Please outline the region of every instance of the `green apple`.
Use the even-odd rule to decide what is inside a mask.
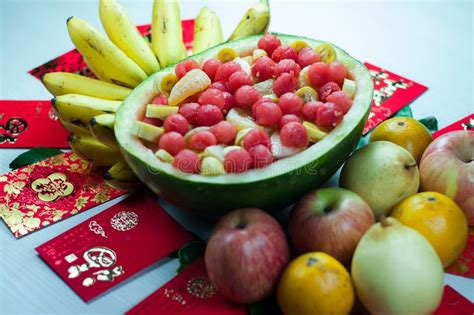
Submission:
[[[431,314],[438,307],[443,293],[444,277],[443,269],[440,259],[427,239],[415,230],[403,225],[397,220],[393,218],[382,218],[380,222],[372,226],[362,238],[356,248],[351,265],[351,274],[358,297],[371,314],[397,315],[416,314]]]
[[[409,152],[403,148],[391,142],[383,141],[378,141],[369,144],[353,153],[346,162],[341,172],[340,181],[340,186],[348,189],[356,193],[364,199],[369,205],[374,213],[376,219],[390,211],[393,206],[405,198],[418,192],[419,185],[420,181],[417,163]]]

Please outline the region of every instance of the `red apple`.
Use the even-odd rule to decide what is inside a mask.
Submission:
[[[302,253],[316,251],[322,251],[327,253],[343,263],[349,263],[352,256],[359,241],[366,231],[376,222],[372,211],[368,204],[358,195],[348,190],[334,187],[335,188],[325,188],[313,191],[304,196],[295,206],[290,214],[289,227],[289,231],[290,237],[298,252]]]
[[[434,140],[427,148],[424,153],[420,162],[420,167],[421,191],[435,191],[446,195],[452,198],[463,210],[467,218],[469,225],[474,226],[474,131],[462,130],[464,131],[453,131],[445,134]]]
[[[288,244],[283,231],[279,224],[272,216],[261,210],[253,208],[235,210],[227,214],[218,222],[206,248],[205,257],[206,268],[211,281],[218,291],[231,300],[242,303],[251,303],[262,299],[271,293],[289,259],[289,253]]]

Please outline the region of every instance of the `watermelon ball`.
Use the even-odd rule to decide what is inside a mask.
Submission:
[[[252,116],[255,117],[256,115],[256,108],[261,104],[265,102],[273,102],[270,99],[266,98],[260,98],[258,101],[253,104],[251,109],[252,111]]]
[[[168,104],[168,100],[166,96],[165,95],[160,93],[160,94],[153,99],[151,103],[152,104],[162,105],[166,105]]]
[[[198,131],[190,136],[188,140],[188,144],[189,148],[198,151],[203,151],[206,147],[210,146],[215,145],[217,144],[217,140],[215,136],[212,132],[208,131]]]
[[[271,55],[272,59],[276,62],[278,62],[284,59],[292,59],[296,61],[297,59],[298,54],[295,48],[288,46],[281,45],[275,49]]]
[[[329,65],[323,62],[317,62],[313,64],[312,64],[308,70],[308,77],[310,82],[313,87],[319,88],[330,80],[329,69]]]
[[[220,81],[214,81],[209,87],[209,89],[215,89],[219,90],[223,92],[229,92],[229,90],[227,86],[226,82]]]
[[[266,56],[261,56],[254,61],[251,67],[252,75],[260,81],[263,81],[272,78],[274,74],[275,68],[276,66],[274,61],[270,58]]]
[[[324,85],[317,89],[318,94],[319,98],[322,102],[326,102],[327,97],[333,93],[337,91],[340,91],[340,88],[338,84],[334,82],[328,82],[324,84]]]
[[[272,89],[275,94],[279,97],[283,94],[289,92],[294,92],[296,88],[297,84],[297,79],[292,75],[288,73],[283,73],[274,81]]]
[[[296,62],[300,65],[301,69],[312,64],[320,61],[320,56],[310,47],[305,47],[299,51]]]
[[[224,168],[227,173],[242,173],[246,171],[251,168],[252,162],[252,158],[248,152],[244,149],[237,149],[229,152],[225,155],[224,162]]]
[[[282,112],[279,106],[272,102],[263,102],[258,105],[255,109],[255,115],[256,121],[259,125],[268,127],[272,127],[277,125],[280,121],[282,117]]]
[[[185,103],[197,103],[198,100],[202,93],[203,92],[200,92],[196,93],[190,96],[184,100],[183,101],[182,103],[184,104]]]
[[[191,173],[198,174],[200,170],[200,159],[198,155],[194,152],[190,150],[186,149],[182,150],[174,157],[173,166],[183,172],[187,173]]]
[[[149,124],[160,127],[163,126],[163,122],[162,120],[157,118],[153,118],[145,117],[143,120],[143,122]]]
[[[281,95],[278,102],[278,106],[279,106],[283,114],[289,114],[300,115],[303,105],[303,100],[295,94],[290,92],[288,92],[282,95]]]
[[[263,145],[266,147],[270,148],[271,142],[269,135],[264,131],[259,129],[252,129],[245,135],[242,141],[242,146],[247,150],[248,150],[252,147],[258,145]]]
[[[317,112],[320,105],[324,104],[324,103],[317,101],[311,101],[304,104],[302,110],[302,115],[303,117],[306,121],[315,122],[317,117]]]
[[[284,59],[280,61],[279,61],[275,68],[275,76],[279,76],[283,73],[288,73],[293,75],[296,77],[298,77],[301,70],[301,67],[292,59]]]
[[[345,66],[341,63],[336,61],[329,64],[329,75],[330,79],[328,80],[335,82],[341,87],[342,87],[344,80],[347,75],[347,70]]]
[[[270,56],[272,55],[273,51],[281,45],[281,42],[279,38],[275,35],[274,35],[268,33],[259,39],[257,46],[258,48],[263,50]]]
[[[224,106],[223,113],[228,113],[234,106],[234,96],[228,92],[222,92],[224,93],[224,97],[225,101]]]
[[[229,145],[233,143],[234,143],[237,134],[237,130],[234,125],[233,125],[227,121],[221,121],[215,125],[210,128],[210,130],[214,135],[216,139],[218,144],[225,144]]]
[[[183,135],[188,132],[189,128],[189,124],[187,120],[183,115],[179,114],[173,114],[169,116],[164,120],[164,121],[163,127],[165,132],[169,132],[174,131],[179,133]]]
[[[223,120],[223,114],[221,110],[216,106],[214,105],[207,104],[199,107],[197,110],[195,122],[196,126],[210,126],[214,125]]]
[[[245,109],[250,109],[254,103],[256,103],[261,97],[261,93],[253,87],[248,85],[246,85],[241,87],[235,92],[234,97],[234,103],[237,107]]]
[[[347,96],[345,92],[341,91],[337,91],[331,94],[326,98],[327,102],[333,103],[338,105],[341,107],[344,114],[349,110],[352,105],[352,100]]]
[[[193,125],[196,123],[195,121],[197,113],[198,108],[200,107],[200,104],[196,103],[186,103],[182,105],[181,105],[179,109],[179,114],[180,114],[185,117],[188,122]]]
[[[261,168],[265,167],[269,165],[273,162],[273,157],[271,152],[266,146],[262,145],[256,145],[249,149],[248,152],[250,155],[252,159],[252,168]]]
[[[196,69],[200,69],[200,67],[198,63],[194,60],[190,59],[187,59],[177,64],[175,68],[175,73],[179,80],[180,79],[185,75],[185,74],[191,70]]]
[[[343,117],[343,110],[341,106],[337,104],[327,102],[322,104],[318,109],[316,121],[316,125],[326,130],[330,130],[334,128],[342,121]]]
[[[301,123],[301,119],[297,116],[293,114],[285,114],[287,115],[283,115],[281,119],[279,124],[280,128],[284,126],[284,125],[288,123],[293,122]]]
[[[185,142],[184,138],[180,133],[173,131],[164,134],[160,137],[159,142],[159,148],[164,150],[166,151],[173,156],[177,154],[182,150],[185,149]]]
[[[199,96],[198,103],[202,105],[206,105],[209,104],[217,106],[220,110],[223,110],[225,106],[225,97],[224,92],[220,91],[221,90],[213,89],[210,88],[206,90]]]
[[[252,77],[245,72],[243,71],[237,71],[233,73],[232,73],[229,78],[227,83],[227,87],[228,87],[230,93],[235,93],[236,90],[245,85],[249,85],[250,86],[254,84]]]
[[[237,71],[242,71],[241,66],[237,63],[233,61],[229,61],[219,66],[216,71],[214,78],[215,81],[222,81],[227,82],[227,81],[231,74]]]
[[[284,146],[300,148],[304,148],[308,146],[309,142],[309,139],[306,128],[300,123],[296,122],[291,122],[286,124],[281,128],[280,133],[280,137],[281,141]]]
[[[222,64],[222,63],[219,59],[215,58],[211,58],[204,62],[202,69],[208,76],[211,80],[212,81],[214,81],[214,78],[217,70]]]

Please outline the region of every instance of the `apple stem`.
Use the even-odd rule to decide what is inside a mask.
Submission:
[[[381,215],[380,220],[381,226],[384,227],[388,227],[389,225],[389,224],[385,216],[386,215]]]
[[[408,164],[405,165],[406,170],[407,169],[417,166],[416,160],[415,162]]]

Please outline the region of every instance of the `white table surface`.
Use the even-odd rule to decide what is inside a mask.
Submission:
[[[441,127],[473,112],[473,1],[289,1],[272,1],[272,31],[297,34],[331,41],[361,60],[370,62],[428,86],[429,90],[412,104],[415,117],[436,116]],[[0,224],[0,314],[27,314],[40,313],[63,314],[112,314],[123,313],[172,278],[178,263],[173,259],[164,259],[110,291],[89,303],[84,303],[37,255],[34,248],[96,214],[120,200],[120,198],[65,220],[18,240],[14,238],[4,224]],[[98,0],[0,0],[0,99],[47,99],[52,98],[38,80],[29,75],[27,71],[73,48],[66,30],[66,18],[73,15],[87,20],[99,27]],[[204,3],[216,11],[221,18],[225,34],[229,34],[252,1],[201,1],[181,0],[182,18],[193,18]],[[209,234],[212,224],[162,203],[165,208],[187,228],[205,237]],[[136,24],[150,23],[152,1],[121,0]],[[445,281],[474,302],[474,280],[448,275]],[[23,150],[0,149],[0,174],[8,171],[8,163]],[[337,183],[334,177],[328,185]]]

